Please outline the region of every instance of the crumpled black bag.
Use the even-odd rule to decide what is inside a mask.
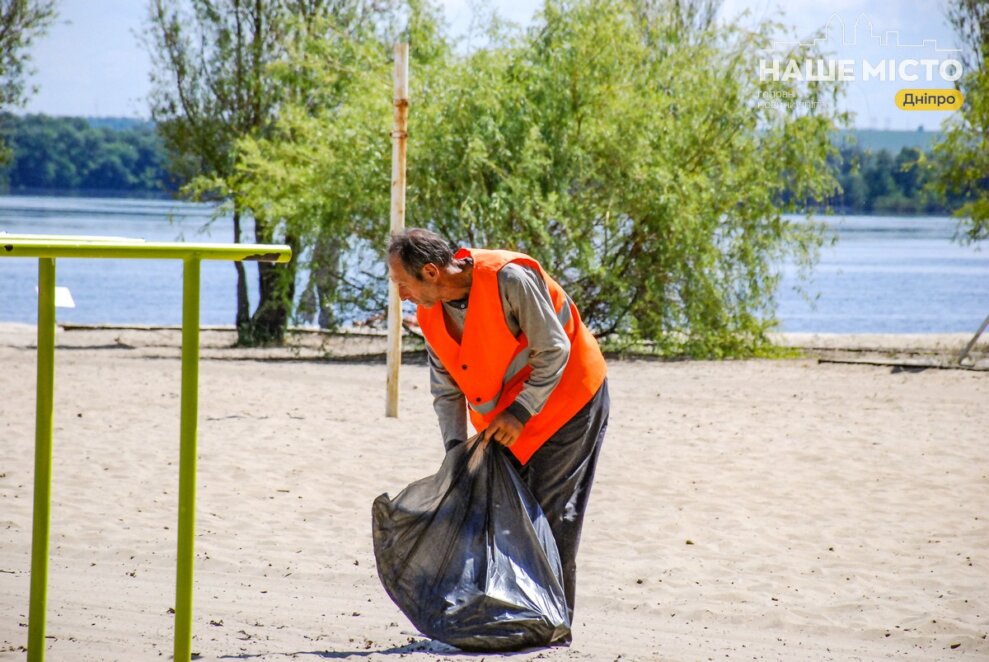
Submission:
[[[547,519],[499,444],[468,441],[448,451],[438,473],[410,484],[393,500],[383,493],[372,504],[373,542],[379,577],[388,594],[422,634],[468,651],[506,651],[546,645],[569,638],[570,627],[558,551]]]

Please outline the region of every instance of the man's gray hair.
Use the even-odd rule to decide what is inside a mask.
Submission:
[[[410,228],[392,234],[388,249],[389,258],[398,257],[406,271],[421,281],[421,270],[427,264],[434,264],[442,268],[453,262],[454,254],[450,244],[441,236],[431,231],[420,228]]]

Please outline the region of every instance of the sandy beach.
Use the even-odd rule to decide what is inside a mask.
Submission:
[[[580,552],[574,645],[507,656],[514,660],[989,660],[989,371],[827,362],[807,358],[715,362],[626,360],[610,362],[611,419]],[[326,361],[310,350],[228,350],[222,333],[205,334],[201,370],[194,650],[205,660],[353,659],[360,660],[493,658],[460,653],[424,640],[390,601],[377,579],[370,535],[370,502],[438,469],[443,454],[423,364],[403,365],[399,419],[384,418],[385,365],[375,361]],[[175,331],[109,330],[57,334],[55,436],[47,659],[55,661],[157,660],[171,657],[175,567],[180,362]],[[27,637],[35,402],[35,335],[31,326],[0,324],[0,660],[22,659]],[[957,353],[968,336],[945,338],[855,340],[869,352],[926,347]],[[346,344],[358,358],[376,350],[354,338]],[[804,346],[840,347],[817,337]]]

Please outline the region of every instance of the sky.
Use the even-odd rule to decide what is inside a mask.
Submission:
[[[956,40],[944,17],[944,0],[790,0],[784,3],[772,0],[725,0],[719,16],[726,19],[748,12],[740,21],[749,25],[763,19],[775,20],[792,27],[785,42],[805,42],[826,25],[832,26],[822,46],[831,58],[853,61],[849,66],[856,80],[849,82],[843,108],[855,114],[853,124],[860,128],[908,130],[936,130],[948,112],[900,110],[893,101],[898,90],[905,88],[952,88],[937,69],[929,81],[924,66],[903,65],[908,60],[952,59]],[[59,18],[47,35],[36,41],[31,51],[35,72],[29,81],[38,88],[23,111],[53,115],[137,117],[147,119],[150,60],[140,38],[147,11],[147,0],[59,0]],[[484,4],[508,19],[524,25],[530,21],[537,2],[520,0],[490,0]],[[465,34],[468,28],[476,0],[440,0],[455,34]],[[918,82],[879,80],[875,73],[866,81],[862,63],[875,67],[881,62],[921,74]],[[793,44],[780,43],[781,49]]]

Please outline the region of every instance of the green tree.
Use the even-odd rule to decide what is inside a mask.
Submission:
[[[110,123],[105,121],[96,126],[87,119],[30,115],[19,117],[7,113],[0,115],[0,126],[5,127],[1,139],[11,147],[13,158],[0,168],[0,177],[5,187],[14,190],[105,191],[139,193],[167,193],[171,183],[164,168],[164,152],[153,126],[148,122],[121,124],[119,128],[110,128]]]
[[[245,205],[263,210],[299,237],[304,248],[299,257],[310,273],[297,312],[299,321],[317,320],[322,327],[335,328],[346,320],[384,307],[380,250],[389,223],[390,137],[392,81],[392,46],[399,33],[412,42],[414,80],[432,80],[424,71],[450,55],[450,48],[439,32],[440,18],[434,5],[411,1],[405,18],[391,8],[353,13],[329,12],[307,23],[304,30],[297,30],[283,59],[271,65],[270,74],[287,93],[271,132],[239,141],[236,186]],[[427,95],[423,86],[414,93]]]
[[[55,17],[55,0],[0,0],[0,111],[6,111],[23,103],[26,99],[28,93],[25,89],[25,79],[30,61],[28,50],[33,41],[44,33]],[[11,156],[5,145],[0,144],[0,164]]]
[[[241,219],[249,215],[254,221],[254,240],[264,243],[278,241],[290,245],[297,256],[302,246],[296,224],[290,222],[268,201],[251,195],[252,173],[237,167],[238,142],[269,138],[277,117],[292,113],[280,109],[291,102],[306,110],[319,103],[325,91],[313,88],[305,67],[294,70],[277,67],[289,50],[304,58],[315,34],[330,20],[337,35],[349,40],[349,31],[371,20],[376,11],[372,0],[229,0],[221,4],[208,0],[188,0],[178,3],[152,0],[149,34],[156,65],[151,109],[171,154],[174,171],[192,179],[182,190],[193,199],[223,199],[233,215],[235,241],[240,241]],[[238,277],[236,322],[241,345],[282,342],[293,304],[298,258],[285,267],[259,263],[259,303],[253,315],[249,314],[244,266],[235,262]]]
[[[804,87],[758,78],[758,58],[769,49],[773,25],[747,31],[732,23],[714,24],[712,3],[577,0],[545,3],[537,25],[519,38],[508,35],[494,47],[453,62],[438,81],[426,81],[431,93],[425,107],[416,106],[417,128],[410,157],[410,223],[432,225],[461,244],[515,247],[540,259],[581,304],[583,316],[598,333],[651,340],[668,351],[714,356],[752,351],[765,341],[764,332],[773,325],[774,295],[781,260],[789,253],[808,265],[822,237],[814,225],[786,220],[781,213],[830,196],[837,185],[826,159],[835,151],[829,136],[837,116],[831,109],[837,88],[814,84]],[[801,51],[782,55],[801,60],[809,55]]]
[[[908,147],[903,147],[895,159],[893,165],[892,177],[899,190],[904,196],[913,198],[922,185],[922,170],[919,165],[922,159],[922,154],[919,149]]]
[[[667,351],[713,356],[755,351],[773,324],[774,294],[784,256],[809,266],[823,237],[816,224],[786,220],[783,213],[831,196],[837,183],[826,160],[836,152],[829,138],[838,116],[833,109],[838,87],[815,82],[807,85],[759,79],[758,59],[771,47],[775,26],[762,25],[754,31],[712,21],[716,3],[615,0],[546,1],[535,25],[524,32],[491,20],[481,48],[458,54],[437,30],[428,5],[414,5],[409,15],[412,51],[408,223],[433,227],[460,245],[509,247],[532,254],[580,301],[582,314],[598,333],[651,340]],[[287,70],[307,73],[327,93],[313,104],[287,99],[271,136],[241,141],[238,167],[251,183],[253,205],[265,200],[281,219],[323,219],[303,235],[311,242],[328,233],[345,240],[351,261],[338,261],[338,302],[382,306],[384,286],[381,252],[387,232],[390,47],[362,38],[368,48],[347,51],[336,44],[290,55]],[[801,61],[811,53],[801,50],[778,55]]]
[[[893,178],[893,158],[886,149],[882,149],[876,154],[870,154],[863,176],[868,189],[867,209],[873,212],[877,200],[890,195],[896,188],[896,184]]]
[[[231,0],[221,3],[205,0],[174,2],[151,0],[147,39],[153,58],[151,109],[171,158],[172,171],[188,182],[182,192],[193,199],[226,201],[233,216],[234,242],[240,242],[242,221],[248,211],[254,220],[254,240],[262,244],[280,240],[298,250],[297,238],[286,232],[267,216],[263,207],[247,210],[234,187],[235,141],[250,136],[260,136],[269,129],[283,93],[268,73],[268,67],[285,49],[289,21],[326,11],[331,3],[318,0]],[[295,261],[286,267],[259,263],[259,303],[251,315],[244,264],[234,263],[237,274],[237,303],[236,324],[240,344],[255,344],[282,341],[294,292]]]
[[[183,187],[186,197],[202,200],[226,198],[228,194],[223,185],[233,170],[232,145],[238,137],[261,130],[269,120],[275,98],[265,84],[263,70],[271,56],[272,41],[270,32],[274,19],[269,2],[236,1],[219,6],[205,0],[176,3],[152,0],[147,35],[153,61],[151,111],[170,157],[170,167],[178,178],[187,182],[197,177],[212,178],[220,185],[210,188],[195,185]],[[245,266],[236,261],[237,285],[236,325],[240,344],[255,343],[255,325],[250,313]],[[242,207],[234,199],[232,206],[234,242],[241,242]],[[262,300],[270,293],[266,287]]]
[[[964,75],[955,84],[965,97],[962,109],[945,122],[942,140],[934,146],[934,173],[933,188],[940,196],[957,196],[962,202],[956,213],[960,220],[958,235],[964,241],[973,242],[989,238],[989,70],[985,64],[989,51],[989,4],[981,0],[950,0],[947,17],[958,34],[963,52]]]
[[[865,210],[868,198],[868,189],[860,172],[854,171],[841,176],[840,183],[843,193],[843,209],[847,212],[852,211],[856,212]]]

